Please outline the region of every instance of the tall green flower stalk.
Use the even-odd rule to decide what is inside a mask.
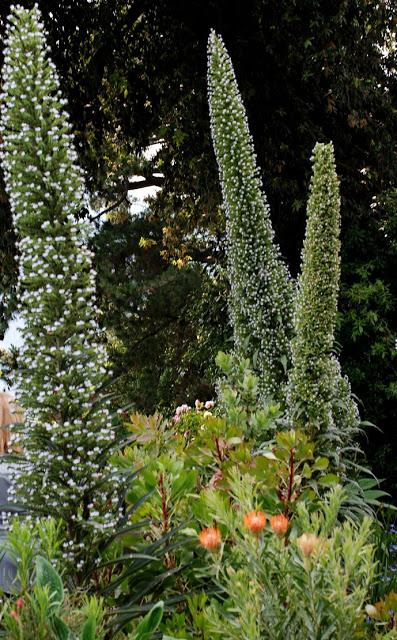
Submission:
[[[15,6],[10,17],[5,41],[1,114],[2,156],[6,185],[10,200],[15,228],[19,238],[19,310],[24,326],[22,330],[24,345],[21,350],[17,386],[17,399],[25,414],[26,420],[16,437],[23,452],[13,478],[14,496],[39,516],[56,515],[63,520],[69,542],[64,552],[66,560],[72,561],[76,569],[82,569],[95,539],[114,525],[118,517],[118,485],[109,457],[115,445],[115,421],[110,412],[109,399],[100,392],[106,380],[106,356],[104,346],[98,339],[95,298],[95,273],[92,267],[92,254],[85,245],[83,225],[76,223],[75,213],[81,208],[84,191],[83,175],[76,163],[76,154],[55,68],[49,57],[44,28],[37,7],[29,11]]]
[[[239,92],[232,63],[221,38],[212,31],[209,38],[208,51],[208,87],[212,137],[218,165],[227,217],[227,240],[228,272],[231,290],[230,297],[230,314],[237,357],[250,358],[259,377],[263,395],[281,398],[281,384],[284,376],[283,360],[289,359],[289,343],[292,325],[292,302],[293,286],[286,266],[281,259],[280,251],[274,240],[269,207],[264,193],[245,111]]]
[[[312,438],[322,433],[335,436],[340,444],[351,435],[350,428],[357,428],[359,421],[357,407],[351,397],[349,381],[341,375],[339,363],[333,351],[334,347],[340,273],[340,207],[339,182],[336,173],[333,145],[317,143],[312,154],[313,172],[307,209],[307,224],[301,262],[301,271],[295,303],[294,318],[295,337],[292,342],[292,367],[290,371],[287,402],[291,418],[295,425],[308,431]]]

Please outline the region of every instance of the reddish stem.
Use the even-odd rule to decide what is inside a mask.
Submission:
[[[159,478],[159,488],[161,499],[162,510],[163,520],[163,531],[168,533],[169,527],[169,514],[167,506],[167,496],[165,487],[164,482],[164,478],[163,473],[160,473]]]
[[[94,571],[92,575],[92,577],[95,587],[97,593],[99,594],[100,592],[100,585],[99,576],[97,571]]]
[[[161,499],[162,510],[163,522],[163,532],[166,533],[169,531],[169,511],[167,505],[167,493],[164,482],[164,477],[163,473],[160,473],[159,478],[159,488]],[[175,562],[173,557],[169,553],[165,553],[165,565],[167,568],[171,568],[175,567]],[[168,539],[165,543],[167,547],[170,544]]]
[[[217,452],[217,457],[218,455],[219,462],[223,462],[223,456],[218,437],[216,437],[214,438]]]
[[[292,492],[294,479],[294,459],[295,451],[293,447],[290,451],[289,466],[289,474],[288,487],[287,494],[285,502],[285,508],[284,512],[285,516],[288,516],[289,508],[289,504],[292,496]]]

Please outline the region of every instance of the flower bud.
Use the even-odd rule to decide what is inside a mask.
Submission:
[[[264,513],[260,511],[252,511],[245,514],[244,519],[244,523],[246,527],[253,533],[257,535],[263,530],[266,524],[266,517]]]
[[[220,530],[216,527],[208,527],[210,528],[205,528],[200,532],[198,536],[200,545],[204,547],[204,548],[208,550],[212,550],[218,547],[221,543],[221,535]]]
[[[270,525],[272,530],[277,536],[282,537],[287,532],[289,525],[289,521],[287,517],[282,514],[278,514],[280,515],[275,515],[270,518]]]
[[[303,533],[297,540],[297,544],[304,556],[309,557],[313,552],[318,545],[320,540],[315,534],[311,533]]]

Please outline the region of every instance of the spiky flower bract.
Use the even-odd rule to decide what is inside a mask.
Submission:
[[[254,362],[264,396],[281,397],[281,381],[284,377],[283,360],[289,359],[289,342],[292,324],[292,302],[293,286],[286,266],[282,261],[279,249],[275,242],[270,217],[270,211],[265,197],[244,107],[240,96],[232,63],[221,38],[213,30],[209,36],[208,53],[208,76],[209,98],[212,137],[218,165],[227,219],[227,236],[228,272],[231,290],[230,297],[230,314],[234,335],[235,350],[239,358],[248,358]]]
[[[16,498],[39,516],[56,515],[65,523],[69,540],[65,555],[77,570],[82,568],[95,536],[113,527],[118,515],[118,486],[113,467],[108,461],[116,440],[114,430],[117,422],[111,415],[109,401],[100,391],[106,380],[106,356],[103,344],[98,339],[95,298],[95,273],[92,267],[92,255],[84,243],[83,225],[76,223],[75,213],[81,208],[84,189],[82,172],[77,165],[70,124],[59,89],[58,76],[49,56],[45,32],[37,6],[29,11],[18,6],[13,8],[8,24],[4,55],[1,133],[3,137],[2,160],[20,252],[19,275],[20,314],[23,320],[24,345],[21,350],[17,383],[17,400],[27,417],[16,438],[24,452],[14,473],[13,484]]]
[[[292,367],[289,378],[288,405],[293,422],[310,433],[313,438],[322,433],[337,434],[341,444],[340,434],[351,427],[357,427],[359,421],[357,407],[352,399],[348,380],[342,377],[338,360],[333,352],[340,277],[340,207],[339,184],[336,172],[333,145],[317,143],[313,152],[313,172],[307,209],[307,221],[294,314],[294,325],[296,336],[292,342]]]

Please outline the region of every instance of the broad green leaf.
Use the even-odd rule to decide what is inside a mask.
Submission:
[[[340,478],[336,475],[332,473],[329,473],[324,476],[318,480],[318,484],[325,486],[332,485],[340,482]]]
[[[81,640],[96,640],[96,619],[94,615],[90,615],[84,624],[81,636]]]
[[[312,469],[306,462],[303,467],[302,473],[302,477],[305,478],[310,479],[312,476]]]
[[[329,462],[328,458],[324,457],[319,457],[321,458],[316,459],[312,468],[314,470],[324,470],[329,466]]]
[[[152,608],[139,624],[133,636],[132,635],[132,640],[149,640],[158,627],[161,621],[163,614],[164,606],[164,602],[160,601],[155,605]]]
[[[64,599],[64,590],[62,580],[58,573],[46,559],[41,556],[36,556],[36,581],[38,586],[42,588],[47,588],[51,598],[51,607],[56,611],[58,611]]]
[[[59,640],[69,640],[71,637],[71,633],[69,628],[63,620],[57,616],[53,616],[51,620],[51,624],[55,637]]]

